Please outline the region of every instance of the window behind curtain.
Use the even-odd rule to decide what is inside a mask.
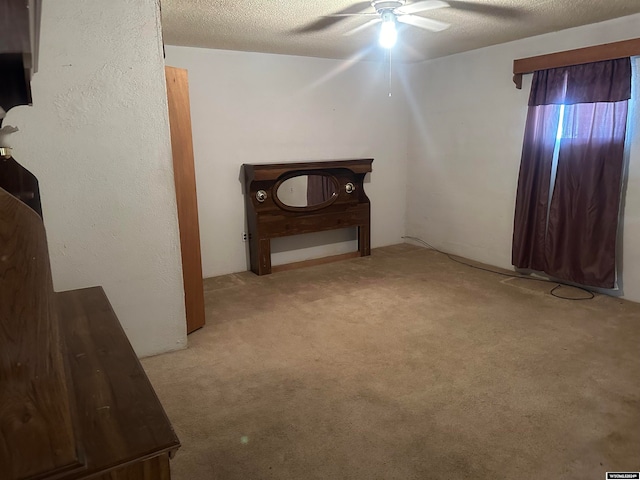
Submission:
[[[590,286],[614,288],[616,281],[616,244],[626,128],[627,106],[631,91],[631,64],[629,58],[535,72],[530,98],[516,202],[512,259],[515,267],[543,271],[555,277]]]

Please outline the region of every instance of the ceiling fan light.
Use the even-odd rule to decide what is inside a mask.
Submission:
[[[396,23],[393,14],[383,15],[383,22],[381,26],[379,41],[380,46],[384,48],[391,49],[395,44],[397,40],[397,36]]]

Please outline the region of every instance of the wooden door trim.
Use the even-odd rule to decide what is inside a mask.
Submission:
[[[180,234],[187,329],[188,334],[204,326],[205,320],[204,295],[197,199],[188,84],[188,74],[186,70],[173,67],[165,66],[174,173]]]

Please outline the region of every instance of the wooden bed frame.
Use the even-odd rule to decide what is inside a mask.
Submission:
[[[272,272],[270,243],[272,238],[358,226],[358,251],[353,256],[370,256],[370,202],[364,191],[363,183],[366,173],[371,172],[373,159],[356,159],[331,161],[269,164],[244,164],[245,192],[245,200],[249,233],[251,270],[258,275],[264,275]],[[288,179],[302,175],[322,175],[331,179],[336,188],[337,193],[323,203],[306,207],[288,206],[278,199],[276,192],[281,184]]]

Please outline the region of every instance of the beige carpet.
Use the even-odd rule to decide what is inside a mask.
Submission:
[[[604,479],[606,471],[640,470],[640,305],[604,296],[581,302],[556,299],[547,293],[552,285],[507,278],[462,266],[433,251],[405,244],[376,250],[371,257],[258,277],[248,272],[206,280],[207,326],[189,337],[189,349],[148,359],[143,362],[183,445],[172,462],[174,480],[223,479]]]

